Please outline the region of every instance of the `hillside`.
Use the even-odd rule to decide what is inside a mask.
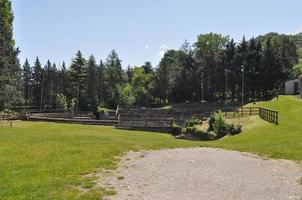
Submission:
[[[257,103],[257,106],[261,106],[278,110],[280,114],[280,124],[277,126],[266,122],[257,117],[248,124],[242,134],[232,137],[227,137],[211,143],[203,143],[203,146],[217,147],[235,150],[250,152],[275,158],[289,159],[294,160],[302,161],[302,100],[292,96],[281,96],[278,101],[274,100],[270,102],[261,102]]]

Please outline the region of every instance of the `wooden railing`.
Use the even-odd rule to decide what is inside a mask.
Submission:
[[[118,127],[123,128],[168,128],[172,127],[173,121],[173,119],[171,118],[141,118],[143,119],[127,118],[129,119],[123,118],[124,119],[119,118],[118,123]]]
[[[271,123],[273,123],[277,125],[278,125],[279,121],[279,115],[278,111],[268,109],[264,108],[259,108],[259,115],[262,119]]]
[[[222,113],[225,115],[223,116],[227,118],[231,118],[247,116],[259,115],[259,107],[243,107],[243,108],[227,110],[222,110]]]
[[[251,116],[258,115],[264,120],[274,124],[278,125],[279,121],[279,115],[278,111],[272,110],[266,108],[258,107],[244,107],[242,108],[237,109],[233,110],[223,111],[222,112],[226,118],[233,118],[238,117]]]

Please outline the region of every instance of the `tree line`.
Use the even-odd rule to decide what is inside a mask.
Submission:
[[[32,68],[27,60],[23,67],[22,79],[25,104],[36,107],[47,108],[64,108],[68,107],[75,110],[94,110],[98,106],[115,108],[119,105],[135,105],[144,106],[161,105],[170,103],[193,102],[204,100],[209,101],[240,101],[244,91],[245,101],[252,101],[263,100],[281,92],[284,82],[293,76],[293,70],[299,59],[297,44],[290,36],[275,34],[271,36],[260,36],[247,41],[244,37],[238,44],[228,37],[213,33],[198,35],[197,41],[191,46],[187,41],[177,50],[171,49],[166,52],[157,67],[153,68],[150,62],[146,62],[143,66],[128,67],[125,71],[122,67],[121,61],[114,49],[109,55],[105,62],[97,63],[93,55],[86,60],[79,50],[68,69],[64,63],[58,70],[56,65],[48,61],[43,69],[38,58]]]
[[[294,66],[298,63],[299,56],[297,44],[292,36],[275,34],[270,33],[266,35],[251,39],[247,41],[245,37],[238,43],[226,36],[214,33],[198,35],[197,41],[191,46],[186,41],[179,50],[170,50],[166,52],[163,58],[160,62],[156,77],[158,100],[164,103],[169,102],[173,103],[189,101],[198,101],[202,100],[211,101],[219,101],[223,100],[238,101],[242,96],[243,91],[246,101],[264,100],[281,91],[285,81],[296,76],[301,73],[301,69],[297,70],[293,73]]]
[[[48,109],[81,111],[86,110],[95,111],[97,107],[115,108],[119,105],[154,106],[184,102],[209,101],[239,101],[244,94],[244,101],[254,101],[266,99],[277,93],[282,91],[283,85],[286,80],[297,77],[301,72],[301,55],[302,37],[300,33],[296,36],[271,33],[248,40],[243,37],[239,44],[229,37],[216,33],[202,34],[197,37],[197,41],[190,45],[186,40],[179,49],[167,50],[157,66],[153,67],[150,62],[146,62],[141,66],[129,66],[123,69],[122,62],[117,54],[113,49],[105,61],[98,62],[93,55],[87,58],[79,50],[68,67],[64,62],[60,65],[48,61],[43,65],[37,57],[34,63],[29,63],[27,59],[21,68],[18,57],[19,49],[15,47],[13,36],[13,16],[10,0],[0,0],[0,110],[11,109],[15,107],[32,108],[43,110]]]

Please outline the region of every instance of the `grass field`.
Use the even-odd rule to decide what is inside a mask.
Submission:
[[[86,188],[91,187],[91,180],[86,178],[81,178],[83,174],[90,173],[105,168],[112,168],[116,166],[114,157],[122,154],[130,150],[153,149],[193,146],[199,146],[199,142],[182,141],[176,140],[167,134],[140,132],[133,132],[114,129],[110,127],[59,124],[51,123],[14,122],[12,128],[5,122],[0,122],[0,199],[14,199],[18,200],[25,199],[77,199],[99,199],[103,193],[109,193],[112,191],[93,190],[79,197],[79,193],[75,188],[79,186]]]
[[[58,124],[52,123],[14,122],[12,128],[5,122],[0,122],[0,199],[97,199],[104,194],[113,194],[113,191],[101,189],[93,189],[81,196],[76,187],[91,188],[93,178],[83,178],[83,175],[102,169],[114,168],[116,164],[116,157],[130,150],[154,149],[180,147],[194,147],[199,146],[216,147],[251,152],[276,158],[282,158],[302,161],[302,101],[293,97],[282,96],[278,101],[256,103],[256,106],[263,106],[275,109],[280,111],[280,125],[270,124],[256,117],[244,120],[244,132],[237,136],[224,138],[220,140],[211,142],[196,142],[176,140],[171,136],[166,134],[142,132],[134,132],[114,129],[110,127]]]
[[[274,100],[269,102],[259,102],[254,106],[260,106],[277,110],[279,111],[280,123],[279,125],[270,124],[262,120],[258,117],[253,117],[243,122],[244,130],[242,134],[234,137],[226,137],[218,141],[202,143],[203,146],[207,146],[223,148],[256,153],[260,155],[264,155],[269,157],[295,160],[302,161],[302,100],[292,96],[281,96],[278,101]]]

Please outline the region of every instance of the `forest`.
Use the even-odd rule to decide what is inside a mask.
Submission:
[[[123,106],[144,106],[151,107],[184,102],[217,101],[240,101],[243,94],[245,102],[267,99],[278,93],[282,93],[284,82],[289,79],[296,78],[301,74],[302,64],[302,34],[290,35],[270,33],[252,38],[248,40],[243,36],[242,41],[236,42],[232,38],[216,33],[200,34],[194,43],[190,44],[187,40],[177,49],[167,50],[157,66],[152,66],[151,62],[146,61],[142,66],[122,66],[122,62],[115,50],[111,51],[106,59],[99,61],[92,55],[87,57],[78,49],[69,67],[63,62],[61,66],[49,60],[45,63],[40,62],[38,54],[34,63],[29,63],[27,59],[24,64],[20,64],[18,57],[20,50],[16,46],[13,37],[13,15],[10,0],[0,0],[0,110],[21,108],[28,109],[53,109],[65,111],[95,111],[98,107],[115,109],[118,105]]]

